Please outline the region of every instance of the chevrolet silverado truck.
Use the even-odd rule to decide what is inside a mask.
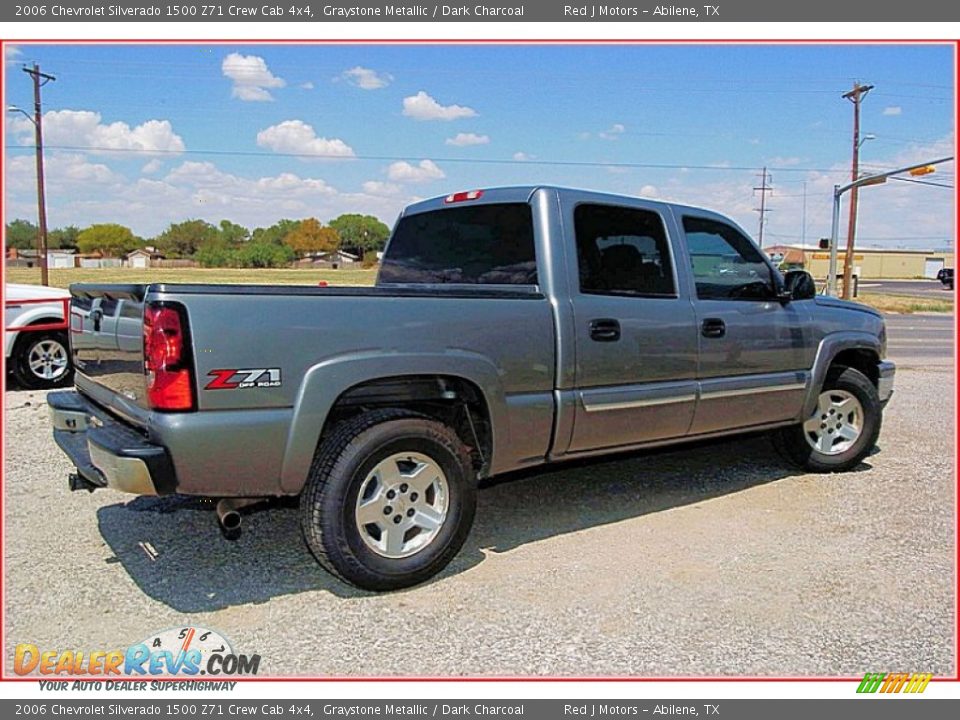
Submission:
[[[223,529],[239,531],[240,507],[275,496],[298,496],[304,541],[324,568],[351,584],[370,590],[391,590],[420,583],[442,570],[464,543],[473,521],[478,480],[523,468],[719,436],[769,429],[786,458],[811,472],[840,472],[856,466],[875,446],[896,370],[885,358],[886,334],[882,316],[863,305],[817,295],[811,276],[800,270],[781,275],[745,232],[725,217],[706,210],[642,199],[551,187],[514,187],[463,192],[417,203],[403,210],[390,237],[374,288],[173,284],[72,286],[71,343],[76,369],[76,391],[49,394],[55,440],[78,468],[69,480],[71,489],[109,488],[142,495],[177,493],[215,498]]]

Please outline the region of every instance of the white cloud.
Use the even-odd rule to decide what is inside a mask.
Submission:
[[[387,172],[389,180],[396,182],[418,183],[445,178],[445,174],[432,160],[424,159],[416,166],[404,161],[399,161],[390,165]]]
[[[464,118],[477,116],[476,111],[469,107],[457,105],[442,106],[436,100],[424,91],[419,91],[417,95],[404,98],[403,103],[403,115],[421,121],[439,120],[444,121],[451,121]]]
[[[257,133],[257,144],[279,153],[299,154],[321,158],[339,158],[354,157],[355,153],[351,147],[338,138],[329,139],[324,137],[318,137],[312,126],[300,120],[288,120],[267,128]]]
[[[607,140],[617,140],[625,131],[625,126],[620,123],[614,123],[609,129],[598,134],[600,138]]]
[[[182,152],[185,148],[182,138],[173,132],[171,123],[166,120],[150,120],[131,128],[128,124],[119,121],[108,124],[101,124],[102,117],[99,113],[91,111],[62,110],[45,112],[43,119],[44,141],[47,146],[62,145],[76,147],[89,147],[91,153],[105,153],[111,151],[138,151],[144,154],[166,152]],[[11,130],[18,136],[21,144],[31,144],[33,140],[33,124],[25,119],[18,119],[10,123]]]
[[[641,187],[639,191],[639,195],[643,197],[653,198],[657,198],[661,195],[659,189],[655,186],[650,184],[646,184]]]
[[[302,89],[309,90],[313,90],[315,86],[313,82],[308,81],[303,83],[298,86]]]
[[[360,66],[357,66],[344,72],[341,76],[352,84],[364,90],[374,90],[384,88],[393,80],[392,76],[386,73],[378,73],[374,70]]]
[[[789,167],[799,165],[802,161],[801,157],[791,156],[786,157],[784,156],[774,156],[767,160],[767,165],[774,167]]]
[[[22,51],[17,47],[13,45],[7,44],[4,47],[4,54],[6,60],[12,60],[22,55]]]
[[[414,201],[414,196],[386,182],[356,192],[342,192],[320,177],[306,177],[287,172],[274,175],[248,177],[224,171],[211,162],[184,161],[159,176],[126,176],[100,163],[90,162],[82,154],[51,152],[47,158],[48,214],[51,228],[72,224],[82,227],[95,223],[114,222],[126,225],[143,237],[153,237],[170,223],[194,217],[215,223],[224,217],[248,227],[267,226],[284,217],[296,219],[313,216],[326,221],[344,213],[372,214],[391,224],[403,207]],[[34,157],[32,153],[9,152],[5,159],[7,181],[4,214],[8,221],[18,217],[32,217],[36,210]]]
[[[157,172],[161,169],[163,164],[161,160],[155,158],[144,165],[140,171],[144,174],[153,174]]]
[[[513,153],[512,159],[516,161],[529,161],[535,158],[535,156],[521,151]]]
[[[246,56],[239,53],[231,53],[225,57],[222,63],[222,74],[233,81],[232,96],[244,101],[270,101],[274,99],[268,89],[285,87],[286,83],[283,79],[273,75],[262,57],[252,55]]]
[[[365,192],[372,195],[396,195],[401,191],[401,187],[395,184],[374,180],[363,182],[362,188]]]
[[[882,115],[887,116],[898,116],[902,114],[902,108],[899,106],[888,106],[883,109]]]
[[[475,133],[459,133],[454,137],[445,139],[446,145],[459,146],[467,146],[489,144],[490,140],[489,136],[485,135],[479,135]]]

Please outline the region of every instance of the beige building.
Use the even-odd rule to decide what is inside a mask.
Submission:
[[[954,268],[954,252],[949,250],[914,250],[871,248],[857,248],[854,255],[854,274],[863,279],[935,279],[941,268]],[[819,280],[826,278],[828,274],[830,254],[828,250],[798,245],[779,245],[764,248],[765,252],[776,262],[796,268],[801,267]],[[838,272],[842,272],[844,248],[840,248]]]

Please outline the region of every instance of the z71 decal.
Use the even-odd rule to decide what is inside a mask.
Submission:
[[[214,369],[207,374],[214,379],[205,386],[205,390],[230,390],[256,387],[260,388],[279,387],[281,383],[281,372],[279,368],[260,368],[258,369]]]

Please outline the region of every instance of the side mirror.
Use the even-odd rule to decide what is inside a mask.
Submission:
[[[816,284],[810,273],[803,270],[791,270],[786,273],[784,277],[784,287],[780,297],[782,301],[787,302],[794,300],[800,300],[813,299],[816,294]]]

